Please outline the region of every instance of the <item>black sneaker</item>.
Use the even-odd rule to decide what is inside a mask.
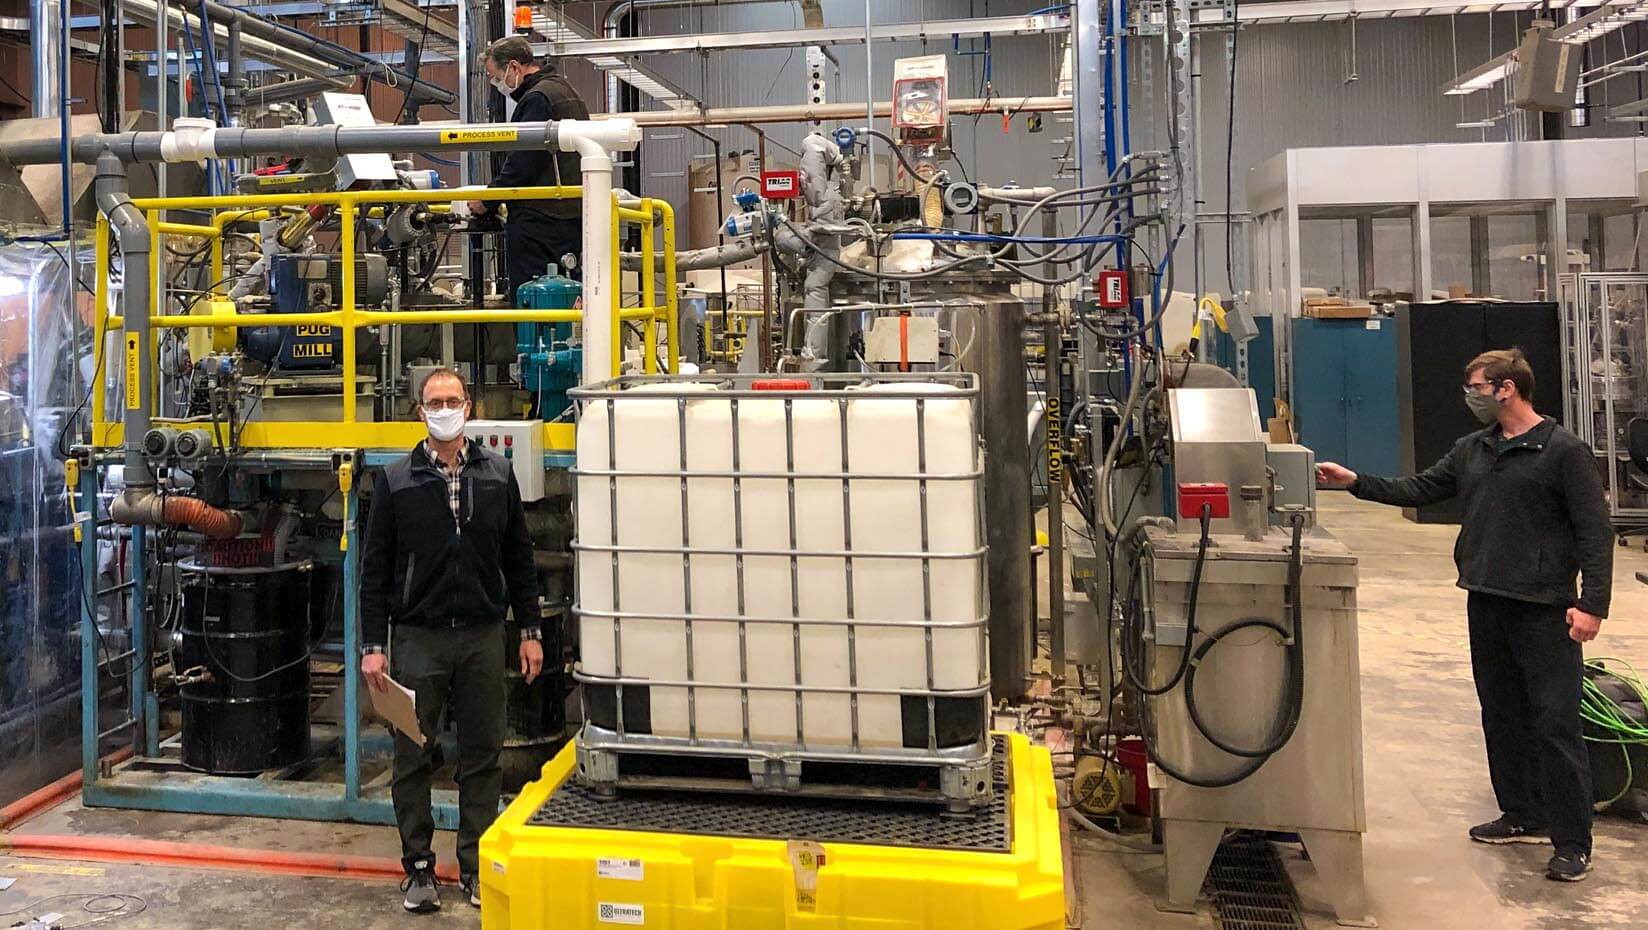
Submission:
[[[1502,815],[1496,820],[1471,827],[1469,831],[1469,838],[1476,842],[1494,845],[1524,844],[1542,844],[1549,840],[1548,830],[1542,826],[1526,826]]]
[[[479,893],[479,887],[478,876],[470,875],[461,877],[460,884],[461,889],[466,896],[470,905],[478,909],[481,905],[481,899]]]
[[[1583,881],[1587,876],[1591,868],[1590,858],[1589,854],[1576,851],[1563,852],[1559,851],[1547,862],[1546,878],[1556,881],[1574,882]]]
[[[400,886],[405,895],[403,906],[406,911],[413,913],[429,913],[440,910],[439,885],[434,872],[434,861],[427,859],[419,859],[405,863],[407,876]]]

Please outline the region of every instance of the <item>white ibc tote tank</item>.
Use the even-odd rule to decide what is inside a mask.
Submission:
[[[865,751],[909,749],[901,696],[892,692],[982,695],[988,688],[978,490],[980,464],[971,393],[952,385],[921,382],[867,383],[832,391],[754,395],[714,380],[630,385],[612,400],[586,400],[578,426],[577,546],[582,680],[647,684],[649,731],[634,738]],[[920,746],[928,747],[926,711],[922,710]]]

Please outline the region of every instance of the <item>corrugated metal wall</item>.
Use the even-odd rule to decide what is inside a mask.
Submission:
[[[1245,210],[1244,181],[1248,169],[1290,148],[1431,142],[1471,142],[1540,137],[1537,120],[1523,113],[1489,129],[1458,129],[1455,124],[1492,117],[1507,105],[1498,90],[1462,97],[1444,97],[1439,89],[1455,75],[1513,47],[1530,20],[1529,14],[1372,20],[1358,24],[1353,73],[1349,23],[1258,26],[1243,30],[1236,45],[1238,70],[1232,210]],[[1200,153],[1204,210],[1225,210],[1225,162],[1229,85],[1225,38],[1209,34],[1202,46],[1202,133]],[[1223,232],[1209,228],[1204,251],[1205,287],[1225,291]],[[1593,101],[1600,109],[1648,96],[1648,88],[1628,77],[1603,85]],[[1593,110],[1593,126],[1567,129],[1571,138],[1632,135],[1642,132],[1642,124],[1605,121],[1600,110]],[[1643,48],[1648,32],[1636,26],[1604,38],[1614,59]],[[1347,248],[1354,248],[1354,230],[1347,225]],[[1593,61],[1602,50],[1593,42]]]
[[[727,106],[801,103],[807,97],[806,57],[804,48],[723,53],[704,57],[685,54],[654,56],[648,64],[710,105]],[[1055,176],[1055,156],[1066,154],[1068,125],[1048,116],[1040,133],[1027,132],[1023,116],[1012,119],[1005,133],[999,115],[958,121],[953,144],[966,169],[975,175],[986,165],[991,183],[1045,184]],[[639,31],[646,35],[801,28],[799,7],[782,2],[642,12]],[[984,39],[960,40],[934,38],[924,42],[876,43],[871,52],[876,97],[885,100],[891,96],[893,62],[899,57],[947,53],[952,96],[985,96]],[[1008,36],[990,39],[990,88],[1010,108],[1014,99],[1052,92],[1055,37]],[[689,160],[712,152],[710,143],[683,129],[650,130],[640,155],[649,195],[666,197],[684,213]],[[1025,13],[1048,5],[1043,2],[987,0],[911,0],[897,4],[874,0],[875,22],[900,22]],[[864,102],[868,99],[864,47],[836,46],[827,95],[831,102]],[[824,0],[825,23],[830,26],[863,26],[866,3]],[[805,125],[766,125],[771,159],[784,157],[783,145],[795,149],[811,127]],[[756,135],[742,126],[706,131],[722,141],[725,153],[755,148]],[[876,125],[886,132],[885,118]],[[847,124],[864,125],[862,118]]]
[[[1475,141],[1537,136],[1537,125],[1520,116],[1489,130],[1456,128],[1456,123],[1490,117],[1505,105],[1497,93],[1445,98],[1439,90],[1450,77],[1514,46],[1530,15],[1508,14],[1368,20],[1355,26],[1355,60],[1351,54],[1350,23],[1250,26],[1239,36],[1232,209],[1242,211],[1246,170],[1291,147]],[[799,49],[726,53],[700,57],[683,54],[651,57],[649,63],[714,106],[796,103],[805,98],[805,52]],[[1068,153],[1069,123],[1049,116],[1041,133],[1029,133],[1021,116],[1004,131],[999,117],[957,123],[955,145],[972,177],[994,183],[1059,184],[1057,157]],[[1229,92],[1225,36],[1208,32],[1201,43],[1201,138],[1199,148],[1204,209],[1221,212],[1225,206],[1225,145]],[[1003,100],[1054,92],[1059,42],[1050,37],[1004,37],[990,41],[991,87]],[[643,13],[639,25],[643,35],[798,28],[798,8],[780,2]],[[893,59],[942,51],[949,54],[953,96],[983,96],[984,73],[983,40],[934,41],[877,44],[872,51],[876,95],[889,96]],[[684,211],[688,160],[711,150],[708,142],[676,129],[651,131],[641,153],[649,194],[667,197]],[[911,0],[899,3],[873,1],[873,17],[881,22],[1024,13],[1048,5],[1036,0]],[[1156,69],[1155,80],[1136,83],[1134,149],[1165,146],[1165,134],[1143,91],[1161,92],[1159,51],[1141,47],[1135,57],[1140,69]],[[861,46],[832,49],[839,62],[829,88],[831,101],[866,101],[865,50]],[[1222,230],[1209,229],[1203,263],[1209,289],[1226,289]],[[1604,84],[1594,103],[1608,106],[1648,96],[1640,76]],[[863,25],[866,4],[849,0],[824,0],[825,22],[831,26]],[[1604,38],[1613,57],[1648,46],[1648,31],[1639,25]],[[1637,134],[1643,124],[1605,122],[1597,111],[1595,127],[1568,130],[1573,137]],[[729,151],[754,147],[754,135],[744,128],[710,130]],[[794,148],[807,130],[806,126],[770,126],[768,139]]]

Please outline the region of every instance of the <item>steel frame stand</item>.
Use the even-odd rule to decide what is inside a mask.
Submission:
[[[347,510],[343,567],[344,647],[342,751],[343,781],[297,781],[279,772],[253,779],[155,768],[162,756],[158,727],[158,700],[148,674],[152,657],[149,650],[144,583],[146,533],[143,527],[133,527],[131,553],[134,582],[129,586],[132,648],[126,655],[130,700],[121,723],[100,731],[102,666],[99,661],[96,598],[98,469],[85,462],[79,478],[79,513],[82,584],[92,586],[81,600],[82,801],[86,806],[185,813],[254,816],[314,821],[395,824],[388,786],[361,786],[363,743],[359,659],[360,633],[358,585],[360,535],[356,520],[360,496],[354,482],[343,492]],[[103,740],[130,729],[134,758],[106,771],[101,763]],[[457,829],[456,791],[433,791],[433,816],[438,829]],[[343,462],[360,461],[352,450],[339,453]]]

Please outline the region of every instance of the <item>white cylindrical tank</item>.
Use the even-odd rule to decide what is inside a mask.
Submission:
[[[626,694],[624,740],[711,743],[834,753],[936,751],[928,697],[984,698],[988,680],[978,499],[980,466],[972,394],[954,385],[903,381],[799,392],[765,393],[718,380],[639,383],[584,401],[578,428],[577,540],[581,656],[579,674],[587,690],[619,683],[646,694],[644,706]]]

